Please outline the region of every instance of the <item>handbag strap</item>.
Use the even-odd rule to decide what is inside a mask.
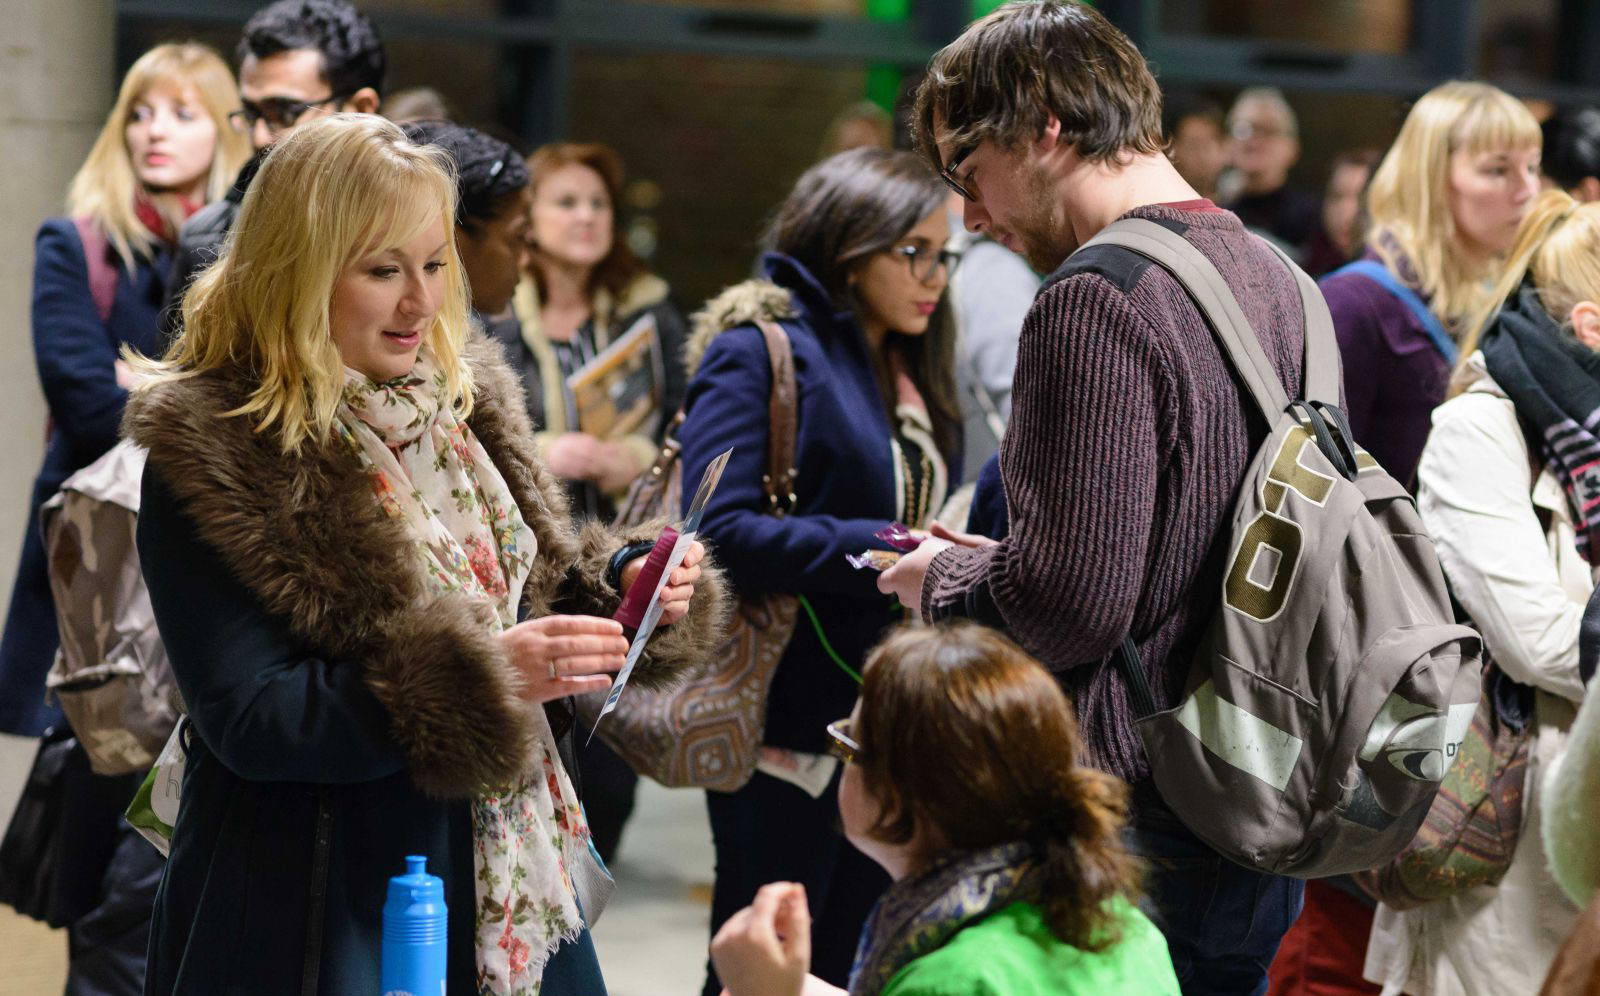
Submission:
[[[1349,273],[1364,276],[1376,283],[1407,308],[1449,366],[1454,367],[1459,357],[1459,351],[1441,322],[1413,289],[1400,281],[1386,266],[1375,260],[1364,259],[1345,265],[1327,276],[1332,277]]]
[[[767,468],[762,480],[768,512],[778,517],[792,512],[797,499],[794,489],[797,474],[795,457],[798,416],[798,397],[791,341],[781,325],[771,320],[759,319],[755,323],[762,333],[768,354],[772,377],[772,385],[769,397],[769,431]],[[680,408],[665,430],[661,448],[644,478],[650,488],[658,488],[681,454],[682,446],[676,435],[686,419],[686,408]]]
[[[794,489],[797,473],[795,458],[798,411],[797,389],[791,341],[781,325],[769,319],[758,319],[756,324],[764,336],[772,373],[772,386],[769,398],[768,470],[762,477],[770,513],[780,517],[792,511],[797,501]]]
[[[1207,257],[1180,235],[1148,219],[1126,218],[1116,221],[1082,246],[1113,244],[1140,254],[1161,266],[1183,285],[1216,335],[1228,359],[1270,426],[1287,407],[1291,399],[1226,281]],[[1285,256],[1273,249],[1295,277],[1304,319],[1303,399],[1337,405],[1340,373],[1337,344],[1327,306],[1314,282]]]

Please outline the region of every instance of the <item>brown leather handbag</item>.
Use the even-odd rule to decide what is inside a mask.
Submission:
[[[762,739],[771,680],[796,626],[799,602],[795,595],[773,594],[758,598],[741,598],[729,629],[714,655],[675,689],[628,688],[598,727],[596,733],[638,773],[669,787],[691,787],[733,793],[752,777]],[[774,321],[757,321],[766,341],[772,374],[769,414],[768,470],[763,479],[767,514],[781,518],[793,509],[797,394],[791,345],[787,333]],[[655,463],[633,484],[618,513],[616,525],[632,526],[661,515],[675,520],[680,513],[682,490],[681,446],[676,435],[685,418],[681,410],[669,427]],[[578,715],[585,728],[592,728],[606,697],[602,691],[578,699]]]

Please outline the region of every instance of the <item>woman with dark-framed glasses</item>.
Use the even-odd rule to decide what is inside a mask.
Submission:
[[[849,718],[826,726],[830,753],[846,764],[838,789],[838,815],[847,839],[895,879],[867,923],[849,979],[848,996],[922,996],[993,993],[1021,996],[1092,992],[1100,996],[1176,996],[1178,985],[1163,936],[1135,906],[1138,875],[1118,835],[1126,813],[1126,786],[1117,779],[1079,764],[1079,742],[1072,710],[1058,682],[1005,636],[971,623],[900,629],[873,652],[865,667],[861,696]],[[810,973],[808,892],[796,882],[775,882],[721,928],[710,951],[730,996],[845,996]]]
[[[701,525],[741,595],[797,594],[804,608],[773,677],[756,774],[737,792],[707,794],[717,860],[712,919],[714,930],[771,880],[803,881],[822,917],[811,939],[816,973],[835,984],[845,981],[860,925],[888,879],[839,835],[829,789],[838,779],[837,763],[825,755],[824,725],[848,710],[856,695],[855,671],[900,612],[878,589],[872,572],[851,567],[845,556],[883,545],[873,535],[894,521],[926,529],[959,471],[961,419],[953,382],[953,345],[943,303],[951,263],[946,195],[938,177],[908,153],[860,148],[835,155],[806,171],[776,214],[764,240],[763,277],[726,290],[695,318],[687,354],[690,382],[681,430],[685,480],[696,480],[715,455],[732,446],[733,454]],[[768,471],[769,395],[774,381],[761,321],[778,322],[791,343],[797,399],[792,497],[782,517],[770,515],[762,477]],[[713,996],[722,988],[712,972],[704,992]]]

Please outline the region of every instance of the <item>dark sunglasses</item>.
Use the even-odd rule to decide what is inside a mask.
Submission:
[[[265,121],[269,129],[275,133],[292,128],[301,116],[314,107],[325,106],[343,99],[344,95],[332,94],[327,97],[313,101],[301,101],[285,97],[269,97],[257,102],[244,100],[240,109],[231,112],[228,117],[231,124],[240,132],[250,132],[259,121]]]
[[[885,251],[905,258],[914,278],[921,282],[925,282],[932,278],[937,267],[945,267],[947,274],[961,257],[959,253],[941,248],[914,246],[894,246]]]
[[[828,741],[826,748],[829,754],[847,764],[856,763],[861,754],[861,747],[853,737],[853,720],[846,718],[827,724],[826,730]]]
[[[940,169],[939,175],[948,187],[968,201],[976,201],[974,195],[955,177],[955,172],[975,150],[978,146],[972,145],[956,153],[951,160]]]

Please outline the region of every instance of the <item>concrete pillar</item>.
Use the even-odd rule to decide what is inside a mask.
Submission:
[[[33,360],[30,311],[33,236],[43,218],[63,213],[66,186],[85,156],[114,99],[114,0],[6,0],[0,27],[0,227],[0,413],[0,608],[9,604],[33,478],[42,458],[45,408]],[[0,820],[8,817],[32,754],[33,741],[0,736]]]

